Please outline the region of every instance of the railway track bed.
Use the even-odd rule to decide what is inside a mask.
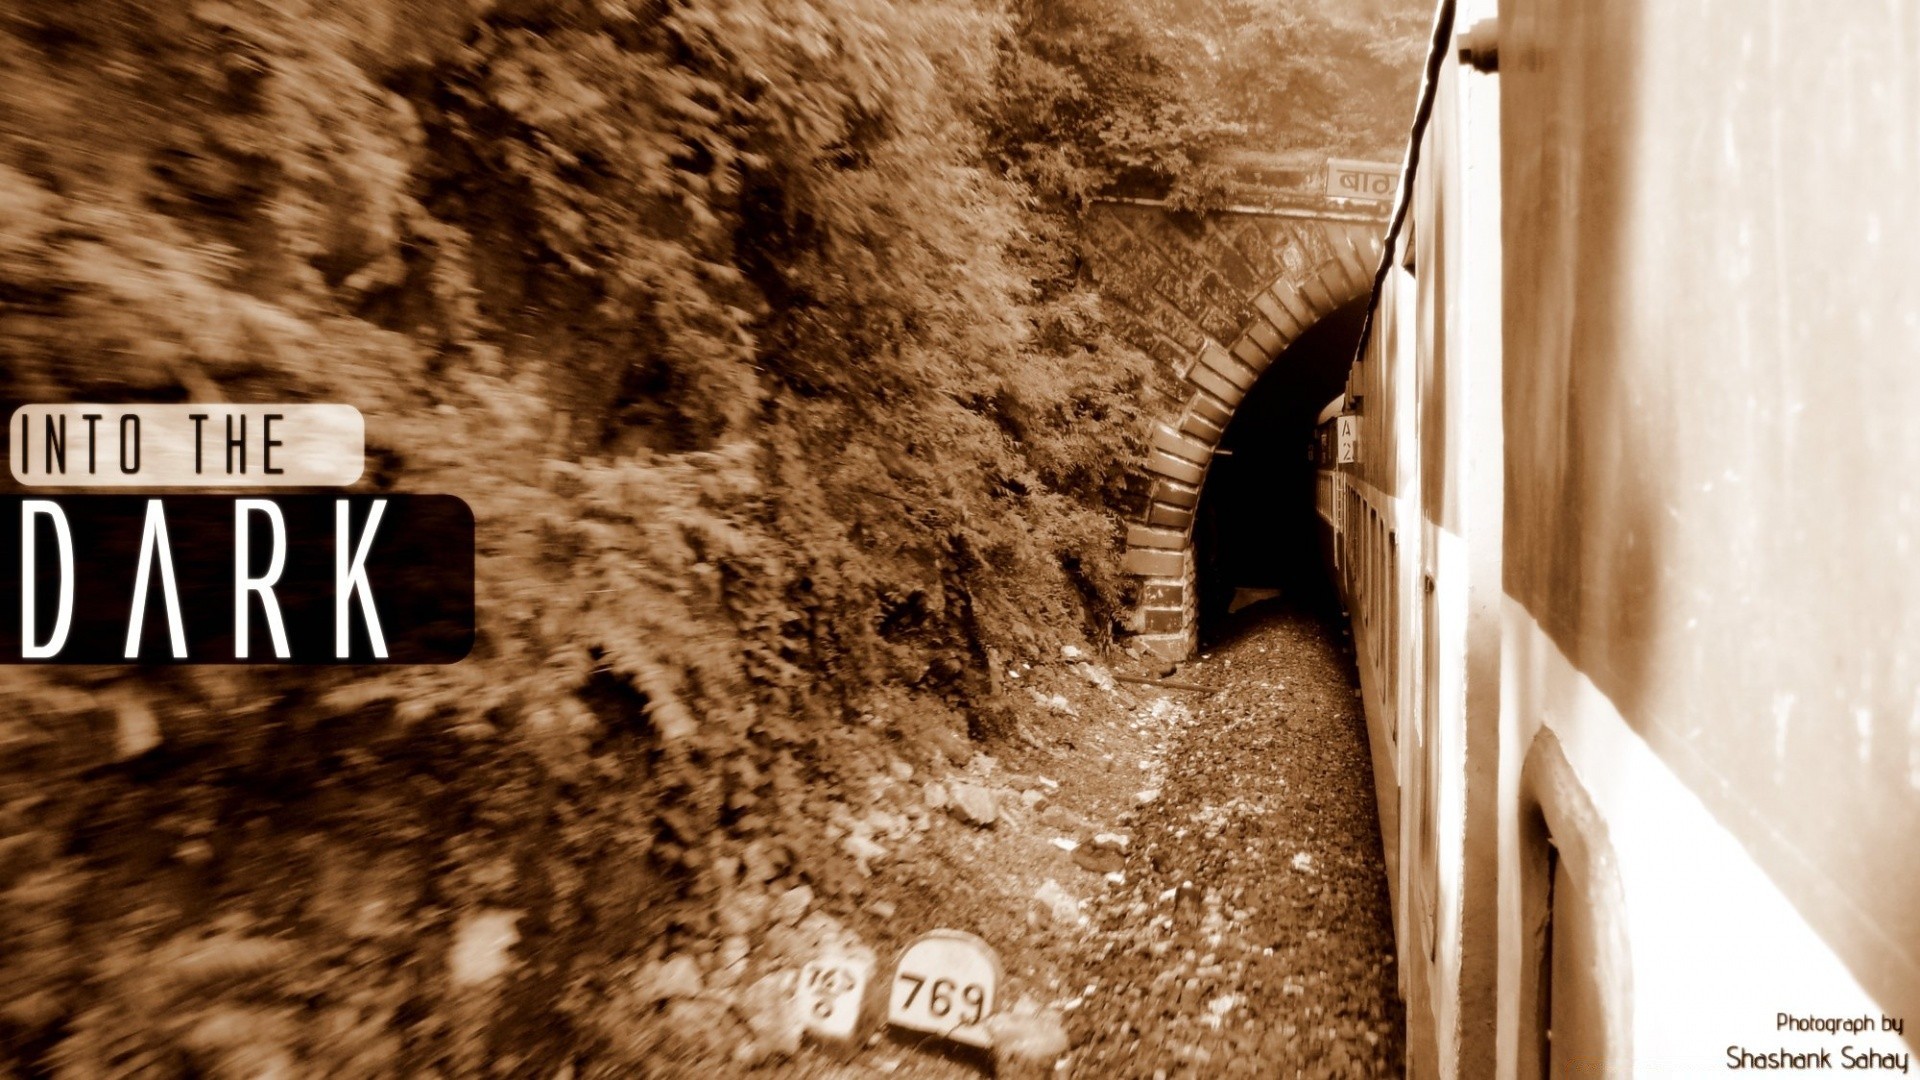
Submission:
[[[1015,798],[991,830],[944,823],[917,854],[876,873],[864,907],[846,917],[883,955],[934,924],[966,929],[993,943],[1006,963],[1004,998],[1058,1010],[1073,1044],[1061,1077],[1398,1077],[1403,1071],[1404,1033],[1372,779],[1352,667],[1337,624],[1275,602],[1243,612],[1225,643],[1178,673],[1210,693],[1173,692],[1140,683],[1052,685],[1070,696],[1075,714],[1034,735],[1031,758],[997,763],[983,784],[1022,773],[1043,774],[1058,786],[1038,810],[1022,813]],[[880,1035],[847,1060],[810,1048],[781,1075],[857,1080],[877,1077],[960,1078],[981,1076],[985,1062]],[[1098,836],[1125,849],[1096,858],[1080,849]]]
[[[1080,1018],[1088,1039],[1076,1055],[1077,1075],[1320,1077],[1398,1076],[1403,1054],[1402,1011],[1396,994],[1391,925],[1365,736],[1350,662],[1330,636],[1339,632],[1307,614],[1254,608],[1229,644],[1182,671],[1188,679],[1222,688],[1194,706],[1197,720],[1175,740],[1159,798],[1136,812],[1129,884],[1106,894],[1096,909],[1092,973],[1115,992],[1090,998]]]

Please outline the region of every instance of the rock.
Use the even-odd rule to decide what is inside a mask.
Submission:
[[[935,728],[926,735],[930,751],[937,754],[947,762],[957,765],[966,763],[974,753],[973,749],[965,738],[943,728]]]
[[[697,964],[691,956],[682,953],[663,961],[650,962],[634,977],[634,988],[643,1004],[651,1004],[661,1001],[692,997],[701,994],[705,988],[703,977]]]
[[[129,697],[121,701],[116,708],[116,761],[126,761],[144,754],[160,745],[162,737],[158,722],[150,708],[137,698]]]
[[[1049,878],[1035,892],[1034,899],[1044,908],[1055,923],[1063,925],[1077,925],[1082,917],[1080,902],[1070,894],[1055,880]]]
[[[762,959],[768,967],[799,966],[820,954],[860,945],[859,939],[838,920],[822,911],[815,910],[806,915],[792,928],[776,924],[766,932]]]
[[[799,925],[798,930],[821,948],[854,941],[857,937],[837,919],[822,911],[815,911],[804,918]]]
[[[863,833],[852,833],[843,839],[842,848],[855,859],[861,874],[871,875],[871,862],[886,856],[887,849]]]
[[[1090,872],[1103,875],[1122,871],[1125,867],[1125,858],[1118,847],[1108,844],[1101,844],[1098,839],[1079,845],[1071,855],[1076,865]]]
[[[1080,715],[1077,710],[1065,696],[1060,694],[1045,695],[1034,689],[1031,693],[1034,700],[1043,707],[1058,714],[1076,718]]]
[[[995,1077],[1001,1080],[1048,1080],[1053,1074],[1057,1060],[1069,1050],[1070,1043],[1061,1015],[1050,1009],[1029,1014],[1010,1012],[992,1016],[985,1025],[992,1040],[992,1055]]]
[[[495,909],[480,909],[462,917],[456,929],[448,960],[449,978],[456,987],[475,986],[491,982],[504,973],[510,965],[510,950],[518,942],[517,923],[520,912]]]
[[[799,973],[791,968],[764,976],[741,993],[734,1003],[734,1011],[745,1024],[752,1037],[735,1051],[735,1059],[748,1066],[757,1066],[771,1059],[788,1057],[798,1051],[805,1029],[805,1018],[798,993]]]
[[[882,810],[873,810],[860,820],[864,830],[869,835],[880,835],[895,840],[909,831],[910,827],[904,818]]]
[[[925,932],[902,950],[894,968],[893,987],[931,984],[932,997],[917,994],[917,990],[901,996],[882,994],[887,1003],[887,1018],[893,1026],[986,1050],[992,1042],[981,1020],[995,1011],[1006,975],[1004,964],[991,944],[971,932],[942,927]],[[970,1003],[973,1007],[964,1013],[955,1008]],[[965,987],[963,997],[950,996]],[[912,1004],[917,995],[920,1005]]]
[[[716,924],[723,935],[747,935],[759,930],[767,921],[771,902],[765,894],[757,890],[743,890],[733,891],[721,901],[716,912]]]
[[[1117,685],[1111,674],[1104,669],[1090,663],[1080,663],[1075,665],[1076,671],[1091,684],[1104,692],[1113,693],[1117,691]]]
[[[1062,646],[1060,651],[1063,659],[1070,662],[1076,662],[1085,659],[1085,652],[1076,646],[1068,644]]]
[[[993,826],[997,818],[997,808],[993,796],[986,788],[969,783],[957,782],[952,785],[949,793],[951,800],[949,811],[959,819],[977,827],[985,828]]]
[[[714,970],[707,980],[709,988],[727,989],[736,985],[746,976],[750,951],[749,940],[744,936],[730,936],[724,940],[715,958]]]
[[[764,839],[757,839],[750,843],[743,852],[741,862],[747,880],[755,884],[764,885],[780,876],[792,863],[791,853],[783,845]]]
[[[1135,793],[1131,800],[1135,806],[1144,806],[1157,801],[1161,793],[1159,788],[1147,788]]]
[[[663,1016],[664,1026],[674,1040],[686,1046],[699,1048],[715,1056],[732,1056],[749,1036],[726,1003],[704,998],[679,998],[669,1003]]]
[[[925,785],[923,796],[926,806],[932,809],[941,809],[948,805],[949,795],[947,788],[938,782],[930,782]]]
[[[1026,808],[1032,809],[1045,799],[1044,793],[1036,789],[1028,789],[1020,793],[1020,801]]]
[[[887,820],[889,839],[904,839],[915,831],[914,820],[915,815],[924,816],[924,809],[916,805],[908,810],[897,813],[889,814]]]
[[[1077,831],[1085,827],[1086,823],[1084,819],[1059,804],[1051,804],[1041,811],[1039,819],[1042,825],[1065,832]]]
[[[787,890],[774,901],[769,911],[769,918],[772,922],[785,926],[796,925],[810,910],[815,898],[813,889],[809,885],[801,884]]]

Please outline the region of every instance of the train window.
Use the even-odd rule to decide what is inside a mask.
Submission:
[[[1422,614],[1422,686],[1419,722],[1416,726],[1413,748],[1418,822],[1416,837],[1419,873],[1420,918],[1429,960],[1436,960],[1438,929],[1433,890],[1437,888],[1438,865],[1433,800],[1429,785],[1433,771],[1431,761],[1436,730],[1442,712],[1439,700],[1439,668],[1438,611],[1434,591],[1425,592]]]
[[[1366,636],[1367,654],[1364,658],[1370,662],[1372,630],[1376,624],[1374,606],[1376,599],[1373,529],[1374,513],[1370,503],[1367,508],[1364,530],[1365,556],[1363,567],[1365,596],[1362,611],[1363,626],[1368,632]]]
[[[1386,532],[1384,519],[1376,511],[1375,520],[1375,602],[1377,631],[1372,642],[1376,674],[1382,668],[1385,658],[1383,646],[1386,635],[1391,624],[1391,612],[1386,602],[1387,585],[1385,536]]]
[[[1386,702],[1385,713],[1389,741],[1398,742],[1397,726],[1398,715],[1397,698],[1397,644],[1399,625],[1397,551],[1396,533],[1390,530],[1387,537],[1387,555],[1388,559],[1387,588],[1386,651],[1388,667],[1388,677],[1385,683]]]
[[[1371,563],[1373,578],[1373,594],[1370,601],[1374,616],[1373,631],[1369,636],[1368,645],[1371,663],[1376,679],[1382,657],[1380,645],[1386,621],[1384,601],[1384,529],[1382,519],[1376,509],[1372,517],[1372,554]]]

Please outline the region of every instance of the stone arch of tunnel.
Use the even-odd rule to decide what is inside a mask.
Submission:
[[[1324,404],[1342,392],[1366,314],[1365,299],[1356,299],[1316,322],[1295,340],[1255,383],[1238,407],[1213,455],[1196,507],[1192,541],[1199,645],[1231,631],[1235,609],[1279,594],[1298,605],[1331,610],[1336,596],[1325,558],[1315,496],[1317,468],[1309,453],[1316,423]]]
[[[1141,472],[1145,480],[1144,505],[1127,529],[1124,569],[1141,579],[1135,625],[1139,640],[1155,654],[1171,659],[1185,659],[1198,647],[1202,605],[1196,534],[1205,485],[1236,419],[1258,384],[1275,379],[1294,384],[1294,394],[1312,396],[1325,381],[1273,367],[1303,361],[1324,374],[1326,350],[1370,293],[1380,242],[1378,224],[1331,219],[1288,223],[1295,240],[1276,262],[1279,272],[1240,301],[1230,334],[1206,334],[1181,368],[1170,406],[1152,424]],[[1314,413],[1340,389],[1338,379],[1311,407]],[[1295,352],[1294,344],[1316,347],[1313,361]],[[1307,447],[1304,436],[1297,447],[1303,463]],[[1200,271],[1220,276],[1202,264]],[[1344,374],[1344,359],[1334,366]],[[1303,250],[1318,258],[1300,258]],[[1201,225],[1202,237],[1213,226]],[[1324,320],[1330,325],[1314,334]]]

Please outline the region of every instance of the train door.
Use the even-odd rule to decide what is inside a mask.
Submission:
[[[1555,849],[1550,858],[1551,869],[1545,950],[1547,958],[1546,1057],[1548,1079],[1605,1076],[1604,1006],[1596,974],[1599,964],[1591,899],[1571,876],[1566,862]]]
[[[1430,571],[1435,529],[1423,521],[1415,533],[1421,540],[1412,560],[1414,596],[1409,605],[1409,711],[1401,739],[1404,785],[1400,802],[1401,821],[1402,881],[1398,927],[1401,986],[1408,1017],[1408,1080],[1436,1080],[1444,1075],[1439,1011],[1446,994],[1440,973],[1439,914],[1441,895],[1437,814],[1440,783],[1436,737],[1442,719],[1440,614],[1435,575]]]
[[[1597,811],[1571,771],[1552,731],[1540,730],[1534,738],[1522,770],[1519,816],[1519,908],[1523,954],[1519,977],[1517,1014],[1522,1025],[1515,1075],[1523,1080],[1568,1080],[1572,1078],[1625,1079],[1631,1072],[1630,1002],[1631,984],[1618,868]]]
[[[1417,810],[1415,911],[1420,942],[1429,965],[1437,959],[1438,927],[1437,923],[1439,878],[1435,806],[1438,793],[1433,790],[1437,731],[1443,719],[1440,670],[1441,640],[1436,576],[1430,563],[1423,575],[1421,652],[1423,692],[1418,705],[1421,713],[1413,749],[1418,789],[1415,795]],[[1429,543],[1424,549],[1431,554],[1437,545]]]

